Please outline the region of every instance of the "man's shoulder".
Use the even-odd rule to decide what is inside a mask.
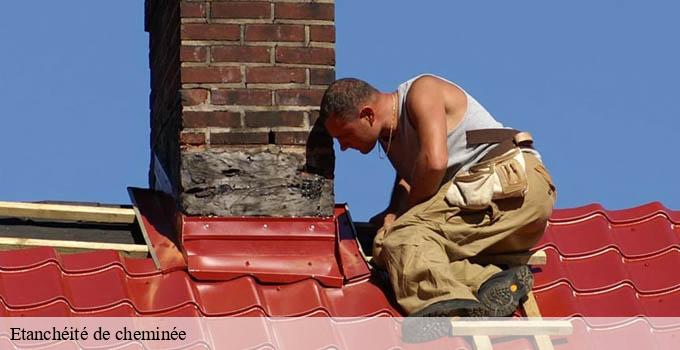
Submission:
[[[429,75],[422,75],[415,78],[411,81],[407,96],[406,97],[407,103],[415,99],[416,100],[423,98],[431,97],[436,90],[441,89],[443,81],[435,76]]]
[[[415,77],[410,80],[411,84],[410,90],[416,89],[421,90],[424,88],[433,87],[440,85],[446,81],[434,75],[430,74],[424,74]]]
[[[462,88],[453,82],[439,76],[432,74],[421,74],[407,81],[408,84],[410,84],[408,94],[415,93],[415,95],[423,94],[426,95],[432,94],[435,90],[444,91],[448,90],[464,92]]]

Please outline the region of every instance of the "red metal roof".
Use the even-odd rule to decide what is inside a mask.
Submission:
[[[131,193],[138,210],[142,213],[142,224],[154,250],[154,259],[122,258],[117,252],[109,251],[62,255],[49,248],[40,248],[0,252],[0,315],[47,316],[268,316],[355,316],[398,315],[383,291],[371,281],[368,265],[362,255],[344,206],[336,207],[335,216],[327,219],[201,218],[177,217],[182,236],[178,240],[171,213],[162,196],[147,190],[132,189]]]
[[[659,203],[651,203],[643,206],[624,210],[609,211],[596,204],[572,209],[556,210],[551,218],[546,234],[535,248],[547,250],[548,264],[536,269],[534,293],[543,315],[556,317],[571,316],[647,316],[651,317],[680,316],[680,273],[677,268],[680,264],[680,212],[670,210]]]
[[[0,301],[6,314],[60,315],[77,314],[156,315],[164,314],[211,315],[261,314],[282,316],[315,313],[348,316],[384,314],[398,314],[379,287],[370,281],[368,268],[361,255],[344,208],[338,207],[334,218],[319,221],[301,220],[296,224],[280,221],[269,222],[269,234],[276,238],[275,244],[265,244],[270,237],[261,232],[264,219],[249,219],[243,222],[216,218],[203,220],[185,217],[182,225],[189,228],[182,239],[187,245],[187,264],[175,244],[160,245],[156,252],[166,257],[165,265],[157,268],[151,259],[127,259],[111,251],[61,255],[48,248],[41,248],[0,252]],[[680,274],[676,271],[680,258],[680,212],[669,210],[656,202],[627,210],[608,211],[597,205],[555,211],[546,234],[536,248],[547,250],[548,264],[535,269],[535,295],[543,316],[680,316]],[[151,230],[163,229],[156,218],[144,224]],[[253,234],[254,239],[249,242],[245,233]],[[294,292],[295,297],[285,297],[287,291]],[[238,298],[223,298],[224,295],[238,295]],[[339,234],[331,232],[337,226]]]
[[[49,248],[38,248],[0,252],[0,316],[364,316],[399,315],[380,286],[373,283],[355,238],[348,212],[340,205],[332,219],[241,219],[175,217],[177,224],[162,201],[143,191],[134,197],[144,215],[143,223],[154,248],[157,260],[124,258],[111,251],[62,255]],[[680,273],[676,272],[680,256],[680,212],[668,210],[657,202],[628,210],[608,211],[597,205],[555,211],[545,235],[535,248],[547,250],[548,264],[535,268],[536,282],[534,292],[543,315],[552,317],[591,316],[680,316]],[[655,325],[653,321],[633,319],[617,324],[587,324],[587,320],[576,320],[575,333],[598,335],[598,341],[607,343],[639,329],[650,335],[639,344],[677,339],[680,335],[677,325]],[[493,346],[533,348],[527,339],[500,339]],[[573,340],[566,348],[574,348]],[[467,347],[458,339],[461,348]]]
[[[381,290],[367,279],[339,288],[329,288],[312,279],[286,284],[262,284],[252,277],[244,276],[227,281],[211,282],[192,279],[186,271],[158,271],[151,259],[126,259],[111,251],[62,255],[56,254],[51,248],[35,248],[25,250],[0,252],[0,316],[159,316],[279,316],[324,315],[353,316],[396,315],[396,311],[391,307]]]

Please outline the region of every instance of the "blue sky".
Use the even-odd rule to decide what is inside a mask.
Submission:
[[[340,1],[336,3],[338,77],[354,76],[367,80],[383,91],[393,91],[399,83],[422,72],[437,73],[460,84],[505,125],[532,132],[558,187],[558,207],[571,207],[598,202],[611,209],[626,208],[657,200],[674,209],[680,208],[680,188],[677,184],[680,119],[680,48],[678,44],[680,3],[673,1],[578,0],[558,3],[535,0],[515,1]],[[143,1],[72,1],[7,2],[0,13],[0,101],[3,107],[0,134],[0,200],[67,200],[128,203],[126,186],[146,187],[149,155],[147,34],[143,30]],[[380,160],[375,152],[364,157],[356,151],[341,152],[337,148],[336,200],[349,203],[355,219],[366,219],[385,206],[393,176],[388,160]]]

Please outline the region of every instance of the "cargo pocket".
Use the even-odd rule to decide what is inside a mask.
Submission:
[[[473,167],[468,171],[455,177],[445,197],[448,203],[453,206],[468,210],[482,210],[488,207],[493,199],[494,189],[494,180],[498,179],[493,177],[493,166],[488,166],[484,167]]]
[[[520,197],[524,195],[527,189],[527,180],[524,165],[520,164],[516,159],[512,158],[495,165],[495,172],[498,176],[500,184],[502,195],[496,196],[500,198],[505,198]]]
[[[536,172],[545,180],[548,185],[549,189],[548,194],[552,196],[554,200],[556,197],[556,187],[553,180],[551,176],[547,170],[542,163],[538,163],[535,167]]]
[[[488,208],[494,200],[524,197],[528,187],[526,172],[526,164],[522,153],[518,147],[509,151],[503,155],[488,161],[474,165],[469,170],[454,177],[452,184],[446,195],[446,199],[449,204],[469,210],[482,210]]]

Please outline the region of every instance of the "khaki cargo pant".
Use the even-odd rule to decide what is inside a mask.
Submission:
[[[555,187],[551,177],[540,161],[531,153],[523,152],[526,162],[528,189],[524,197],[494,201],[490,207],[482,211],[465,211],[449,205],[444,198],[450,182],[444,185],[431,199],[412,208],[400,217],[385,231],[379,232],[374,241],[373,254],[375,263],[387,271],[398,302],[408,315],[436,302],[451,299],[476,299],[475,294],[481,284],[502,269],[493,265],[483,266],[475,263],[475,257],[486,255],[526,251],[533,247],[542,236],[556,199]]]

